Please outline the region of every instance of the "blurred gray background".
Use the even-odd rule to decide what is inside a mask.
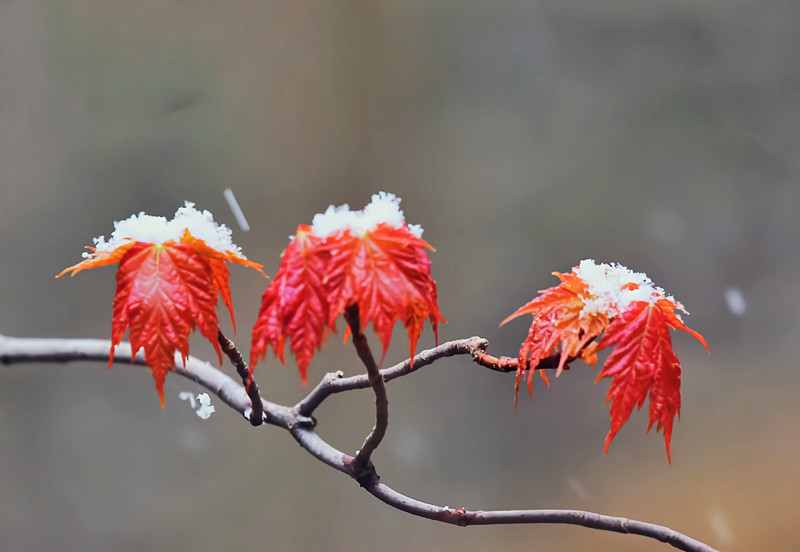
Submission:
[[[111,233],[113,222],[140,211],[169,216],[188,199],[235,229],[234,240],[273,275],[288,236],[331,203],[361,208],[378,189],[399,194],[408,220],[425,227],[445,317],[442,340],[479,334],[491,340],[490,352],[512,355],[526,334],[528,318],[499,329],[498,322],[585,257],[618,262],[647,273],[689,308],[688,325],[706,335],[712,355],[684,333],[673,337],[684,371],[682,421],[675,426],[672,466],[667,464],[662,434],[645,434],[647,412],[635,413],[604,456],[601,448],[608,428],[607,381],[592,384],[597,371],[577,362],[562,378],[513,407],[513,377],[482,370],[465,359],[451,359],[389,385],[391,421],[386,442],[374,457],[384,481],[413,497],[455,507],[488,508],[575,507],[665,524],[727,551],[798,551],[797,515],[800,478],[798,342],[800,338],[800,155],[800,3],[795,1],[601,0],[514,2],[333,1],[118,1],[0,0],[0,333],[18,336],[109,337],[114,268],[103,268],[58,281],[52,276],[76,261],[93,236]],[[637,537],[550,526],[460,529],[414,518],[385,506],[302,451],[284,431],[253,428],[224,407],[204,423],[176,395],[199,388],[181,377],[167,377],[167,408],[161,411],[151,376],[143,369],[95,364],[7,366],[0,373],[0,550],[63,550],[510,550],[662,551],[668,547]],[[361,392],[331,398],[319,413],[321,434],[343,450],[354,451],[372,425],[372,396]],[[266,281],[251,269],[231,268],[241,347],[245,352]],[[269,399],[289,405],[304,395],[295,366],[270,360],[256,368],[261,388]],[[327,370],[360,371],[353,351],[334,336],[310,368],[312,384]],[[253,229],[240,232],[221,193],[232,187]],[[402,360],[408,341],[398,329],[386,363]],[[191,352],[213,361],[212,346],[197,339]],[[434,343],[427,330],[419,346]]]

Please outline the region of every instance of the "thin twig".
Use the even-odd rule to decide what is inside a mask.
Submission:
[[[408,359],[393,366],[380,371],[383,381],[388,382],[427,366],[442,358],[465,354],[474,355],[488,347],[488,341],[478,336],[469,338],[451,341],[431,349],[425,350],[415,356],[412,362]],[[295,405],[294,409],[299,415],[310,416],[319,405],[330,395],[347,391],[371,387],[367,374],[362,374],[345,378],[342,371],[327,373],[320,382],[308,395]]]
[[[218,327],[218,341],[222,350],[226,355],[237,370],[247,394],[251,401],[251,406],[248,418],[252,426],[260,426],[264,421],[264,415],[259,388],[248,368],[240,352],[236,347],[234,343],[225,336],[222,331]]]
[[[505,356],[496,357],[486,352],[485,349],[479,349],[471,353],[475,362],[480,365],[495,371],[505,373],[517,371],[519,363],[518,358],[514,358]],[[554,354],[540,360],[535,366],[529,365],[525,371],[539,369],[546,370],[557,369],[560,362],[560,354]],[[575,355],[567,358],[562,369],[569,370],[569,364],[578,358]]]
[[[451,341],[421,352],[414,357],[413,362],[409,359],[380,371],[384,382],[388,382],[432,364],[439,359],[459,355],[470,355],[476,363],[491,370],[503,373],[516,372],[518,360],[507,356],[495,357],[486,352],[488,341],[478,336]],[[329,395],[347,391],[371,387],[367,374],[363,374],[344,378],[343,371],[327,373],[316,387],[293,408],[299,415],[310,416]],[[554,355],[544,359],[532,369],[557,369],[560,356]],[[569,369],[568,364],[563,369]]]
[[[537,524],[550,523],[577,525],[605,531],[635,534],[660,541],[686,552],[719,552],[705,544],[666,527],[630,519],[577,510],[501,510],[487,511],[437,506],[417,500],[396,491],[381,481],[371,464],[361,473],[355,473],[352,467],[355,458],[335,448],[321,438],[314,430],[315,421],[307,415],[299,413],[300,405],[290,408],[261,399],[268,424],[287,430],[307,452],[325,464],[355,479],[371,494],[391,507],[419,517],[455,525]],[[108,361],[110,345],[108,340],[17,338],[0,335],[0,363],[6,365],[31,362]],[[251,399],[237,382],[210,364],[191,356],[186,359],[185,367],[177,369],[176,373],[198,383],[216,395],[231,408],[243,415],[251,408]],[[485,349],[486,341],[477,337],[446,343],[439,347],[421,353],[415,357],[414,370],[408,368],[408,361],[381,372],[387,380],[399,377],[442,358],[456,354],[474,354]],[[364,376],[334,380],[341,384],[330,388],[317,386],[307,398],[317,397],[305,404],[319,403],[332,393],[370,387]],[[124,341],[114,350],[114,363],[146,366],[143,355],[137,353],[132,362],[130,344]],[[176,353],[176,360],[180,366],[180,355]]]
[[[358,304],[346,307],[345,312],[345,318],[352,334],[353,342],[359,357],[366,368],[368,381],[375,394],[376,416],[376,421],[372,430],[366,438],[361,448],[353,459],[352,469],[357,478],[361,476],[370,464],[371,455],[378,447],[385,435],[388,425],[388,399],[383,378],[379,368],[373,356],[366,337],[361,330]]]

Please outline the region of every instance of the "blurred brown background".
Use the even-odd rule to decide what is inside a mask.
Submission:
[[[497,323],[582,258],[617,261],[647,273],[693,312],[686,322],[708,338],[712,356],[684,333],[673,338],[684,369],[683,418],[675,427],[672,465],[667,464],[661,434],[645,434],[647,412],[635,414],[603,457],[602,445],[608,426],[607,381],[594,385],[595,370],[578,363],[564,377],[513,409],[513,378],[480,369],[466,359],[452,359],[390,385],[390,433],[375,458],[384,481],[419,500],[476,508],[576,507],[664,524],[728,551],[796,551],[800,465],[797,343],[800,339],[800,155],[800,4],[794,1],[598,0],[518,2],[328,1],[117,1],[3,0],[0,11],[0,333],[19,336],[109,337],[114,269],[99,269],[57,281],[52,276],[79,260],[82,246],[113,229],[112,222],[140,211],[169,216],[188,198],[235,229],[234,240],[273,275],[288,235],[332,202],[361,208],[378,189],[401,195],[407,219],[426,228],[445,317],[442,340],[482,334],[495,354],[514,354],[528,327],[525,319],[498,330]],[[385,506],[306,454],[283,431],[253,428],[223,407],[204,423],[176,395],[198,389],[184,378],[168,377],[166,410],[161,411],[151,377],[142,369],[73,364],[9,366],[0,372],[0,550],[61,550],[512,550],[661,551],[668,547],[642,538],[552,526],[460,529],[410,517]],[[372,424],[372,397],[362,392],[331,398],[319,413],[321,434],[343,450],[354,451]],[[266,282],[254,272],[234,266],[232,286],[244,351]],[[259,383],[270,400],[289,404],[303,396],[295,366],[270,361],[258,367]],[[311,382],[330,369],[360,370],[354,354],[334,337],[311,366]],[[234,190],[253,229],[240,232],[222,197],[226,186]],[[408,343],[398,330],[387,362],[400,361]],[[212,347],[196,339],[193,354],[212,360]],[[746,302],[743,314],[725,299],[739,292]]]

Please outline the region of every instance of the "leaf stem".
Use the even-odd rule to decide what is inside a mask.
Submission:
[[[368,381],[375,394],[376,416],[375,426],[366,438],[362,446],[353,459],[351,467],[354,477],[358,480],[369,471],[371,455],[378,447],[385,435],[388,424],[388,400],[383,377],[371,351],[366,337],[361,330],[358,303],[346,307],[344,315],[351,331],[355,348],[359,357],[366,368]]]
[[[222,350],[229,359],[236,369],[241,379],[246,392],[251,401],[251,406],[248,418],[252,426],[261,426],[264,421],[264,414],[262,400],[260,395],[259,388],[248,368],[240,352],[232,341],[227,338],[218,327],[218,341]]]
[[[514,372],[518,369],[518,359],[505,356],[496,357],[486,352],[485,349],[477,349],[471,352],[474,361],[478,364],[494,371],[505,373]],[[535,366],[529,365],[526,370],[531,370],[540,369],[544,370],[557,369],[560,361],[560,354],[554,354],[540,360]],[[562,370],[569,370],[569,363],[577,359],[577,357],[568,357]]]

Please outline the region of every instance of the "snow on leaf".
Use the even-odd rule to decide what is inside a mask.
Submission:
[[[658,299],[665,298],[671,301],[682,311],[683,307],[678,303],[661,288],[655,285],[646,274],[634,271],[617,263],[597,263],[591,259],[586,259],[573,269],[573,273],[586,284],[584,315],[593,312],[603,312],[607,317],[612,317],[626,310],[633,301],[645,301],[654,304]]]
[[[212,248],[222,253],[228,252],[243,258],[241,250],[232,240],[232,230],[223,224],[217,224],[209,211],[200,211],[195,208],[194,203],[186,201],[184,206],[179,208],[172,219],[168,220],[164,217],[148,215],[144,213],[135,214],[127,219],[114,223],[115,230],[108,241],[103,236],[93,239],[97,252],[112,251],[129,242],[154,243],[164,243],[168,241],[180,241],[186,230]]]
[[[436,285],[430,274],[430,262],[425,249],[433,249],[429,244],[412,233],[405,225],[397,228],[383,222],[360,238],[347,232],[336,233],[337,239],[329,239],[328,248],[331,252],[330,268],[326,275],[326,281],[329,291],[328,300],[331,307],[328,324],[332,326],[335,320],[346,307],[357,303],[359,307],[361,330],[365,329],[370,322],[381,341],[384,355],[388,347],[395,322],[400,320],[408,332],[410,344],[410,356],[413,357],[424,322],[429,318],[435,334],[438,334],[438,324],[445,321],[438,308]]]
[[[399,228],[406,225],[403,212],[399,207],[402,200],[392,193],[380,192],[373,195],[370,203],[362,211],[351,211],[349,205],[331,206],[323,213],[315,215],[312,222],[312,233],[321,238],[325,238],[342,230],[347,230],[352,234],[359,237],[363,237],[365,233],[373,229],[379,224],[387,224],[395,228]],[[421,238],[423,231],[419,225],[407,225],[408,230],[417,237]]]
[[[656,424],[657,431],[663,430],[669,461],[671,457],[670,445],[674,418],[680,411],[680,365],[671,345],[670,327],[688,332],[709,349],[702,336],[684,324],[676,310],[685,311],[681,304],[658,287],[643,273],[637,273],[617,264],[597,264],[592,259],[583,261],[568,274],[555,274],[562,280],[559,285],[542,291],[540,295],[507,318],[501,325],[523,314],[530,314],[534,317],[527,336],[520,348],[515,389],[517,394],[523,372],[530,367],[527,389],[531,390],[533,372],[541,360],[556,353],[560,354],[557,376],[567,361],[579,357],[591,365],[596,364],[598,351],[616,345],[597,378],[612,377],[612,383],[606,398],[611,402],[611,427],[603,449],[607,451],[612,439],[628,419],[635,405],[641,408],[649,394],[650,426]]]
[[[119,263],[112,319],[112,343],[109,366],[113,363],[113,351],[129,329],[133,354],[144,348],[145,359],[153,372],[163,408],[164,404],[163,383],[167,372],[175,365],[175,352],[180,352],[184,361],[189,353],[188,335],[197,328],[214,346],[221,361],[221,352],[217,339],[216,301],[219,292],[233,317],[226,262],[234,262],[260,271],[261,265],[247,260],[230,240],[230,230],[223,225],[217,225],[208,211],[199,212],[188,201],[170,221],[141,213],[115,224],[115,230],[108,242],[102,237],[94,239],[97,248],[90,248],[85,260],[62,271],[57,277],[91,268]],[[197,238],[191,231],[200,233]]]
[[[284,364],[285,339],[290,338],[290,349],[297,359],[303,385],[307,385],[307,371],[315,349],[319,349],[325,340],[328,317],[328,305],[322,283],[326,264],[330,256],[328,252],[319,248],[323,241],[310,233],[310,227],[301,224],[294,239],[283,253],[279,270],[262,297],[262,304],[252,335],[251,359],[250,366],[251,373],[258,360],[266,356],[269,346]]]
[[[430,320],[436,334],[440,322],[445,322],[438,308],[436,285],[430,274],[430,261],[425,250],[433,248],[421,238],[422,228],[407,225],[399,208],[400,199],[391,194],[381,193],[373,196],[372,201],[363,211],[351,211],[347,205],[329,208],[324,214],[316,215],[311,226],[301,225],[291,244],[283,254],[278,274],[264,294],[258,320],[254,329],[251,368],[271,347],[282,360],[286,338],[291,339],[291,349],[297,358],[302,380],[305,386],[307,369],[315,350],[321,346],[329,330],[335,330],[335,322],[348,306],[358,304],[362,330],[371,323],[381,341],[385,355],[395,322],[401,321],[408,332],[412,358],[425,321]]]

